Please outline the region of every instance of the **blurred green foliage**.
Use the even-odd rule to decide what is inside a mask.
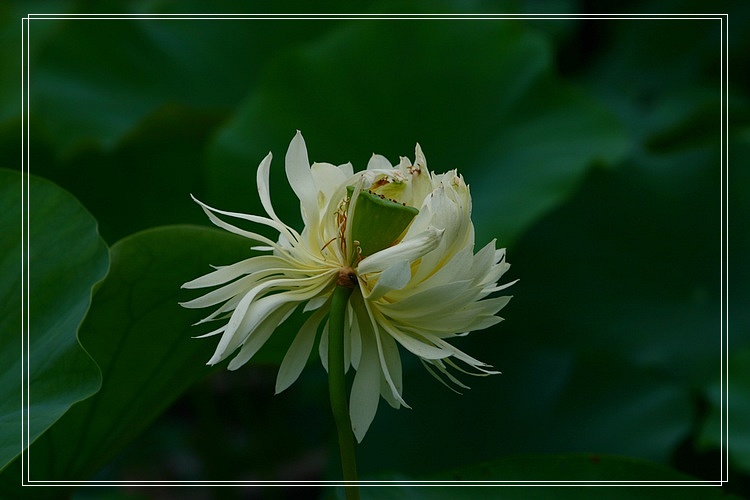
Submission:
[[[750,343],[750,271],[740,260],[750,252],[750,236],[745,228],[750,201],[750,175],[744,165],[750,149],[749,39],[738,35],[750,28],[748,6],[720,1],[710,10],[730,13],[728,96],[721,93],[720,21],[695,19],[358,20],[335,19],[219,20],[179,19],[34,19],[29,28],[29,164],[31,172],[67,190],[92,214],[113,255],[111,272],[97,291],[81,331],[81,342],[104,372],[101,393],[72,408],[30,451],[49,461],[35,469],[40,477],[111,480],[319,480],[336,478],[338,467],[323,370],[315,359],[293,387],[272,397],[278,359],[294,335],[295,317],[255,362],[235,373],[205,368],[214,340],[189,338],[205,331],[188,326],[198,317],[176,306],[179,284],[248,252],[244,244],[218,232],[184,224],[209,224],[188,193],[222,209],[260,214],[254,170],[270,149],[274,154],[270,190],[279,216],[299,228],[299,205],[284,177],[283,156],[296,128],[305,134],[311,160],[353,164],[361,170],[374,151],[395,162],[421,144],[431,170],[459,169],[472,189],[478,246],[493,238],[508,249],[509,279],[519,278],[501,324],[460,340],[460,347],[503,371],[500,376],[468,381],[473,389],[458,397],[430,378],[413,358],[404,357],[405,396],[413,410],[381,409],[358,452],[362,477],[464,477],[460,471],[489,471],[510,480],[559,466],[555,458],[513,461],[516,455],[616,454],[657,463],[631,467],[611,459],[631,477],[644,466],[649,479],[684,477],[717,481],[721,476],[721,365],[723,240],[728,229],[731,277],[723,304],[730,312],[730,490],[750,495],[747,354]],[[0,80],[0,151],[8,168],[21,163],[20,18],[28,12],[205,12],[205,2],[137,1],[133,2],[5,2],[0,9],[0,61],[10,77]],[[594,3],[574,0],[557,2],[431,2],[410,4],[409,12],[623,12],[685,13],[706,11],[704,3],[688,1]],[[275,12],[275,4],[211,3],[213,12]],[[0,476],[1,487],[12,496],[21,466],[17,461]],[[364,2],[356,8],[372,14],[407,8],[393,2]],[[721,133],[722,98],[730,100],[729,129]],[[331,3],[314,5],[317,12],[336,12],[343,6]],[[575,474],[589,474],[590,463],[572,461]],[[285,4],[291,12],[311,11],[311,4]],[[225,489],[210,495],[245,498],[237,490]],[[722,227],[722,203],[729,205],[728,226]],[[151,497],[153,490],[115,494]],[[284,490],[265,490],[259,494],[284,496]],[[403,492],[410,499],[424,490]]]

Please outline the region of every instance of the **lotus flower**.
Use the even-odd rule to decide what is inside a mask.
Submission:
[[[280,220],[271,203],[269,180],[272,153],[267,154],[257,169],[257,187],[266,216],[226,212],[197,201],[213,224],[260,244],[252,248],[263,253],[215,270],[182,286],[188,288],[219,287],[182,305],[190,308],[219,307],[203,321],[222,320],[222,326],[200,337],[221,335],[210,365],[218,363],[238,351],[227,366],[233,371],[248,362],[286,319],[298,308],[308,315],[280,365],[275,392],[286,390],[299,376],[309,358],[322,325],[319,347],[320,357],[327,370],[328,317],[331,296],[336,285],[353,287],[345,317],[345,367],[356,370],[349,400],[352,428],[358,441],[362,440],[375,415],[381,395],[394,408],[404,407],[401,355],[404,351],[416,355],[433,375],[448,386],[466,387],[450,370],[477,375],[495,374],[491,367],[456,348],[447,339],[494,325],[503,319],[495,315],[509,302],[510,296],[489,296],[513,284],[497,284],[508,268],[504,249],[496,249],[494,240],[475,253],[469,186],[455,170],[440,174],[430,173],[420,146],[416,146],[414,163],[403,156],[395,167],[383,156],[373,155],[364,171],[354,173],[351,164],[309,163],[304,137],[298,132],[290,143],[285,160],[287,178],[300,203],[304,227],[301,234]],[[276,241],[225,222],[220,215],[270,227],[280,235]]]

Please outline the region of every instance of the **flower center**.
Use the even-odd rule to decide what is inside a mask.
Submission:
[[[346,266],[340,269],[336,284],[339,286],[346,288],[354,288],[358,283],[356,272],[350,267]]]

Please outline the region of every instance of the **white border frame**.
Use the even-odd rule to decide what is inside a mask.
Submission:
[[[30,24],[32,20],[71,19],[83,20],[134,19],[154,20],[185,19],[199,20],[244,19],[266,20],[351,19],[377,19],[381,20],[407,19],[482,20],[526,19],[542,20],[557,19],[636,20],[661,19],[678,19],[719,20],[721,24],[720,39],[720,92],[721,96],[720,151],[720,257],[721,261],[720,292],[720,348],[721,358],[720,441],[721,445],[720,462],[721,479],[714,481],[433,481],[358,481],[359,486],[640,486],[720,486],[728,482],[728,397],[727,393],[728,375],[728,198],[725,194],[728,186],[728,22],[729,14],[587,14],[576,15],[562,14],[360,14],[153,14],[30,14],[22,18],[22,148],[21,159],[23,175],[21,188],[22,218],[22,250],[21,311],[22,337],[22,423],[21,486],[232,486],[344,486],[353,483],[344,481],[78,481],[55,481],[30,480],[28,449],[30,440],[28,416],[29,400],[29,266],[29,189],[28,176],[30,172],[29,145],[29,108],[30,56],[29,52]]]

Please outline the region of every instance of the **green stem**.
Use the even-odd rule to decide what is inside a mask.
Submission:
[[[343,286],[336,286],[332,298],[329,322],[328,366],[329,380],[329,389],[332,411],[337,429],[344,481],[354,483],[345,485],[346,500],[359,499],[359,490],[356,484],[357,476],[354,441],[347,399],[344,363],[344,325],[347,302],[352,292],[352,288]]]

